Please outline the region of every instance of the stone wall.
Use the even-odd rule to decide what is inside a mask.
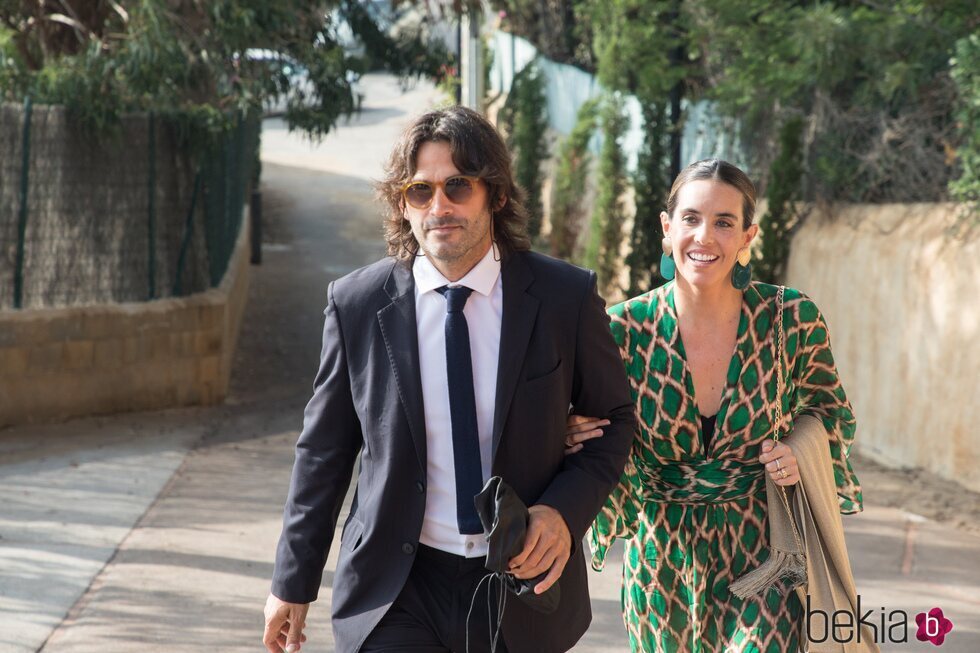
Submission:
[[[858,418],[857,447],[888,465],[921,467],[980,492],[980,345],[980,226],[963,206],[952,204],[852,206],[811,216],[794,238],[786,283],[812,296],[830,324],[832,343],[844,385]]]
[[[232,359],[248,291],[249,269],[248,220],[244,220],[228,267],[220,286],[191,296],[136,303],[11,311],[0,311],[0,427],[20,423],[63,420],[78,416],[221,402],[227,393]]]

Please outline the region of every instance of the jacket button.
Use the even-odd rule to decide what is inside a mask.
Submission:
[[[402,551],[407,555],[411,555],[415,550],[415,546],[411,543],[407,542],[402,545]]]
[[[421,494],[425,492],[425,488],[423,483],[421,481],[417,481],[416,485],[417,491]]]

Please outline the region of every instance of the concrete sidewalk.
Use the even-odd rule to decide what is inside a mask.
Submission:
[[[154,415],[155,432],[147,438],[147,415],[133,415],[111,419],[81,420],[65,425],[14,428],[0,432],[0,625],[0,652],[36,651],[62,621],[68,611],[84,593],[170,479],[195,441],[204,434],[201,426],[174,413]]]
[[[188,443],[200,435],[188,422],[207,422],[219,415],[185,412],[77,422],[57,433],[51,427],[9,430],[0,441],[5,462],[0,469],[0,570],[0,652],[82,653],[145,651],[219,651],[232,653],[260,650],[261,609],[268,587],[295,438],[296,415],[265,423],[259,430],[249,414],[222,413],[219,428],[188,452]],[[846,518],[849,545],[865,611],[873,609],[872,622],[891,624],[890,611],[904,609],[912,620],[917,612],[939,606],[955,625],[942,651],[970,653],[980,650],[980,539],[873,503],[863,515]],[[576,650],[593,653],[626,650],[618,609],[620,567],[615,555],[604,573],[591,576],[595,617],[592,628]],[[332,551],[324,578],[324,588],[309,617],[307,651],[333,651],[329,622],[331,572],[336,559]],[[132,440],[132,418],[169,424],[152,447]],[[882,646],[884,651],[929,650],[930,645],[914,642],[914,625],[907,633],[911,643]],[[11,451],[23,439],[43,440],[46,447]],[[84,435],[97,427],[100,436]]]
[[[253,269],[249,303],[234,366],[231,397],[224,406],[81,420],[59,425],[22,427],[0,431],[0,653],[261,652],[262,608],[268,589],[295,442],[317,360],[326,284],[331,279],[380,256],[378,210],[371,200],[370,178],[380,175],[380,161],[404,120],[431,104],[434,94],[425,86],[403,95],[392,79],[367,76],[367,111],[316,148],[284,132],[280,123],[267,123],[263,144],[263,187],[267,218],[263,266]],[[980,538],[875,502],[875,487],[866,486],[867,512],[844,520],[864,609],[904,610],[910,615],[939,606],[955,625],[942,652],[974,653],[980,649]],[[590,653],[620,652],[628,649],[619,616],[620,567],[614,554],[604,573],[592,575],[594,619],[590,632],[575,650]],[[329,620],[334,551],[324,574],[322,595],[309,614],[307,651],[333,651]],[[914,621],[906,644],[882,645],[885,651],[932,651],[931,645],[914,641]]]

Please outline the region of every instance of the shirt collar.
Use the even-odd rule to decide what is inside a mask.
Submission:
[[[501,263],[494,258],[495,246],[492,246],[485,255],[466,275],[456,282],[449,282],[424,255],[416,258],[412,270],[419,295],[447,285],[459,285],[467,287],[485,296],[489,296],[493,289],[500,275]]]

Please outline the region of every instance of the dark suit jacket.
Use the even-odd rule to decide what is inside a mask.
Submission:
[[[323,569],[355,460],[360,459],[359,477],[351,511],[341,537],[341,548],[332,586],[333,627],[338,652],[356,652],[402,589],[414,560],[423,521],[426,485],[426,438],[419,368],[413,273],[409,266],[388,258],[334,281],[328,290],[321,361],[299,439],[271,592],[285,601],[303,603],[316,600]],[[508,601],[502,630],[508,650],[513,653],[569,650],[592,621],[581,539],[623,470],[636,424],[623,364],[611,335],[594,273],[539,254],[526,252],[506,256],[501,272],[503,309],[493,434],[492,472],[511,484],[527,505],[546,504],[558,509],[571,531],[574,552],[561,577],[561,606],[551,615],[537,614],[516,600]],[[570,403],[578,414],[610,418],[603,437],[588,441],[580,453],[564,456],[564,432]],[[471,338],[479,338],[479,325],[470,325]]]

